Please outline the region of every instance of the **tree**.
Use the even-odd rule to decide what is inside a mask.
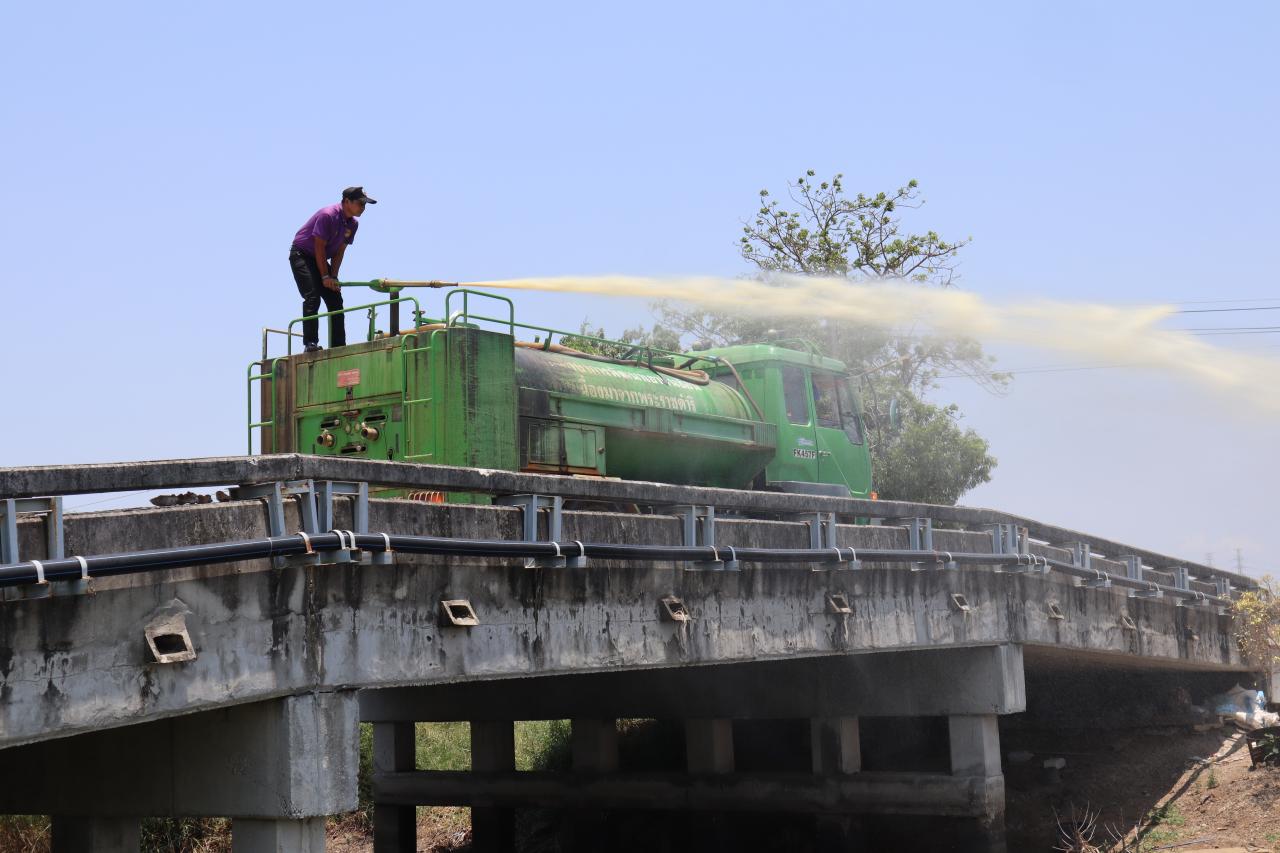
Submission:
[[[860,379],[872,445],[874,480],[882,498],[953,504],[963,493],[988,480],[997,461],[989,454],[987,442],[971,429],[961,428],[958,407],[933,405],[924,399],[941,375],[965,375],[997,394],[1006,387],[1009,376],[992,370],[993,361],[977,341],[874,326],[838,326],[819,319],[788,319],[775,326],[734,315],[704,311],[662,302],[657,307],[660,328],[719,345],[781,337],[801,337],[815,342],[825,353],[842,361]],[[792,207],[784,207],[765,190],[760,190],[760,205],[752,219],[744,223],[738,250],[763,280],[786,286],[776,274],[833,276],[856,280],[896,281],[905,287],[952,287],[957,283],[957,255],[970,240],[948,241],[932,230],[919,235],[904,231],[900,212],[923,206],[916,180],[890,193],[846,195],[842,175],[818,182],[812,169],[788,187]],[[890,424],[889,407],[896,399],[904,416],[901,425]]]
[[[883,430],[881,439],[873,445],[873,467],[875,486],[883,498],[939,504],[954,504],[965,492],[989,480],[996,461],[988,452],[988,442],[974,431],[959,426],[959,410],[954,404],[943,406],[929,404],[904,391],[898,400],[902,418],[902,427]]]

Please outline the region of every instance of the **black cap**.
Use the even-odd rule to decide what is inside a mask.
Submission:
[[[376,200],[369,197],[365,194],[363,187],[349,187],[343,190],[342,196],[344,200],[355,201],[363,201],[369,204],[377,204]]]

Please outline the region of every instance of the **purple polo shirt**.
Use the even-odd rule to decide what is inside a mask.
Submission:
[[[291,246],[300,249],[310,255],[314,255],[314,237],[320,237],[325,239],[327,260],[332,258],[341,241],[348,245],[352,243],[359,224],[355,218],[344,219],[341,210],[341,203],[322,208],[312,215],[297,232]]]

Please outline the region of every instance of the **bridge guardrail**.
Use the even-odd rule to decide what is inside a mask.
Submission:
[[[300,480],[366,482],[373,486],[439,491],[462,491],[496,495],[535,494],[649,506],[700,505],[730,510],[785,514],[828,512],[842,516],[886,520],[920,517],[977,530],[992,525],[1015,525],[1030,539],[1061,547],[1083,542],[1095,554],[1118,560],[1132,554],[1153,570],[1175,578],[1179,569],[1187,571],[1190,589],[1216,589],[1219,578],[1238,588],[1255,588],[1258,582],[1249,577],[1000,511],[979,508],[713,488],[373,460],[291,454],[275,454],[134,462],[0,468],[0,499],[267,483]]]

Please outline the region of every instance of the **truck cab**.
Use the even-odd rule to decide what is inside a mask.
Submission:
[[[713,359],[708,372],[717,380],[740,388],[756,402],[764,419],[777,427],[777,453],[763,474],[764,486],[772,489],[867,497],[871,489],[870,459],[862,416],[862,406],[853,381],[842,362],[810,352],[769,344],[714,348],[697,353]]]

